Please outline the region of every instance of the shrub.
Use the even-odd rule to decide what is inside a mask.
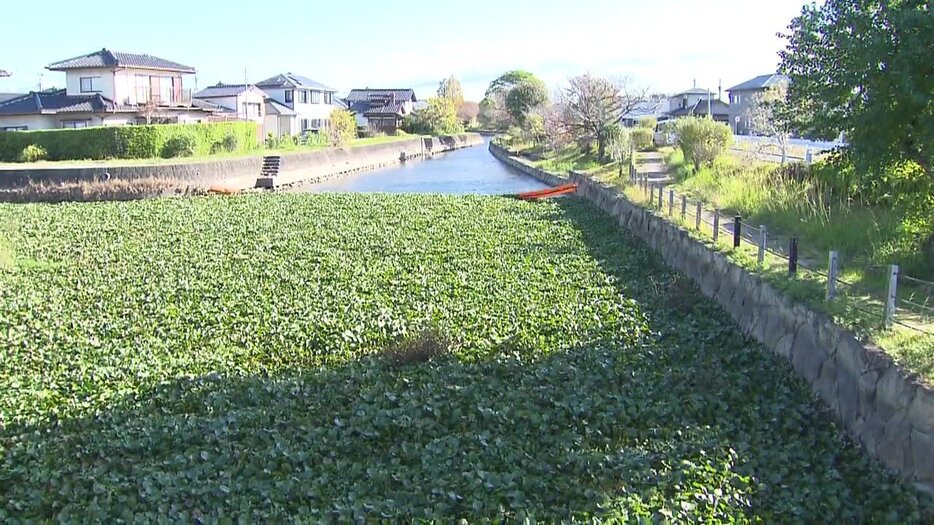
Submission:
[[[677,120],[676,125],[676,142],[684,154],[684,157],[692,162],[695,171],[699,170],[703,164],[710,165],[716,157],[730,145],[733,139],[732,132],[728,126],[707,118],[688,117]]]
[[[654,131],[657,124],[657,119],[654,117],[647,116],[639,119],[638,121],[637,128],[642,129],[648,129]]]
[[[225,123],[181,124],[95,127],[80,129],[45,130],[11,133],[0,133],[0,161],[15,161],[26,146],[33,144],[43,147],[47,151],[49,160],[77,160],[86,159],[99,160],[111,158],[151,158],[160,156],[167,141],[179,135],[190,136],[195,142],[195,155],[209,155],[217,142],[225,143],[227,135],[235,137],[236,143],[234,151],[248,152],[257,145],[257,124],[250,122],[226,122]]]
[[[348,144],[357,137],[357,130],[356,119],[352,113],[343,109],[336,109],[331,112],[327,137],[331,146],[338,147]]]
[[[653,147],[654,125],[653,128],[640,127],[642,126],[632,129],[631,134],[633,144],[635,149],[641,151],[650,149]]]
[[[623,163],[628,160],[632,137],[631,131],[615,123],[610,125],[605,129],[606,143],[606,149],[610,159],[616,162]]]
[[[211,151],[212,153],[227,152],[234,152],[238,149],[239,143],[237,136],[233,134],[227,134],[222,140],[215,142],[212,146]]]
[[[384,350],[383,354],[392,366],[396,367],[429,362],[450,352],[452,344],[450,340],[442,335],[436,330],[426,330],[389,347]]]
[[[173,137],[166,141],[161,150],[161,156],[164,158],[187,157],[194,156],[196,152],[196,140],[192,137],[184,135]]]
[[[32,144],[25,147],[20,154],[18,160],[21,162],[35,162],[46,159],[48,155],[46,149],[41,146]]]

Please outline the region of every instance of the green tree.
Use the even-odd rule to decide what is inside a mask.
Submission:
[[[435,135],[445,135],[462,133],[464,128],[457,116],[457,109],[451,99],[439,97],[432,97],[427,100],[427,106],[415,112],[406,119],[405,128],[411,133]]]
[[[353,114],[346,110],[338,108],[332,111],[330,117],[328,131],[328,140],[331,146],[338,147],[348,144],[356,138],[357,132],[356,120]]]
[[[684,155],[685,159],[691,161],[695,170],[699,170],[703,164],[711,164],[717,156],[729,147],[733,140],[732,132],[728,125],[717,122],[709,118],[697,117],[686,117],[676,120],[676,129],[677,143]]]
[[[504,129],[512,123],[518,125],[522,124],[523,120],[531,109],[546,102],[548,98],[547,89],[544,83],[533,74],[527,71],[514,70],[505,73],[491,82],[480,105],[480,121],[484,126],[499,129]]]
[[[827,138],[845,133],[849,144],[846,153],[860,172],[883,169],[886,165],[908,160],[917,163],[930,177],[934,144],[934,63],[930,55],[934,46],[934,16],[930,0],[828,0],[821,5],[810,4],[790,23],[787,49],[781,52],[781,71],[791,78],[786,111],[794,128],[800,132]]]
[[[459,80],[453,75],[441,81],[437,93],[438,97],[442,98],[446,98],[454,102],[456,111],[458,110],[464,105],[464,96],[462,86]]]

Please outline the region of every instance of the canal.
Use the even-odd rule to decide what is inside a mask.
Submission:
[[[303,185],[290,190],[298,192],[368,192],[413,193],[476,194],[511,194],[547,188],[544,184],[506,166],[493,157],[488,150],[490,138],[486,138],[484,144],[443,154],[424,160],[413,160],[396,167],[349,175],[315,184]]]

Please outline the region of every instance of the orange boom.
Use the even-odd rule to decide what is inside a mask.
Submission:
[[[536,191],[521,193],[516,196],[521,200],[535,200],[549,198],[576,192],[577,188],[577,184],[567,184],[559,186]]]

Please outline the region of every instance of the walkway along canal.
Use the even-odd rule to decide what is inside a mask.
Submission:
[[[490,137],[486,137],[484,145],[457,150],[427,159],[411,160],[397,167],[347,175],[315,184],[298,186],[285,191],[304,192],[366,192],[411,193],[478,194],[511,194],[542,189],[548,186],[498,161],[488,150]]]

